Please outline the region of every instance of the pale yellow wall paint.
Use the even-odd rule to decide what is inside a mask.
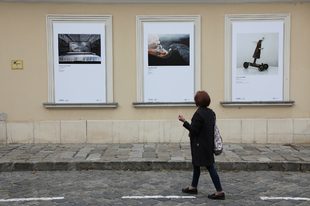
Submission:
[[[310,58],[309,54],[310,42],[310,3],[284,4],[210,5],[109,5],[43,4],[0,3],[0,111],[8,114],[8,121],[45,120],[137,120],[176,119],[178,114],[182,114],[189,119],[195,110],[194,108],[169,108],[137,109],[133,107],[132,102],[136,102],[136,15],[201,15],[201,37],[202,89],[208,91],[212,99],[211,107],[216,112],[219,119],[305,118],[310,118],[310,97],[309,93],[310,83]],[[46,24],[46,14],[92,14],[113,15],[114,91],[114,101],[119,103],[117,108],[112,110],[97,109],[93,110],[48,110],[41,103],[47,102],[48,96]],[[223,108],[219,102],[224,100],[224,53],[225,49],[224,40],[225,31],[224,24],[224,18],[226,14],[262,14],[291,13],[291,42],[290,99],[297,102],[291,107],[287,108]],[[24,60],[24,69],[20,71],[11,70],[11,60]]]

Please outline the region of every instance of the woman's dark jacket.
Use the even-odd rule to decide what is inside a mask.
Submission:
[[[214,135],[215,113],[211,109],[207,108],[199,108],[194,114],[191,120],[191,125],[186,120],[183,125],[185,128],[189,130],[190,134],[190,140],[192,159],[192,164],[196,166],[210,166],[214,164],[214,157],[213,153],[214,147]]]

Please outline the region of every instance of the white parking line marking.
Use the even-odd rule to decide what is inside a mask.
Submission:
[[[52,197],[50,198],[22,198],[6,199],[0,199],[0,202],[11,202],[26,201],[40,201],[55,200],[64,199],[64,197]]]
[[[301,200],[310,201],[310,198],[306,198],[296,197],[297,198],[291,197],[261,197],[262,200]]]
[[[126,199],[154,199],[159,198],[174,199],[186,199],[197,198],[194,196],[162,196],[158,195],[160,196],[124,196],[121,198]]]

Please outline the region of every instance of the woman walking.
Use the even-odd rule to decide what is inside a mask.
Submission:
[[[197,188],[200,175],[200,167],[205,166],[208,170],[216,190],[214,194],[208,196],[208,198],[213,199],[225,200],[225,194],[222,189],[219,177],[214,167],[214,156],[213,152],[214,148],[214,136],[215,114],[212,110],[208,108],[211,101],[209,96],[207,92],[203,91],[198,91],[194,98],[196,105],[198,108],[194,114],[191,120],[191,124],[187,122],[183,116],[179,114],[178,118],[183,124],[183,125],[189,132],[191,151],[192,156],[193,172],[193,177],[191,185],[192,186],[182,189],[182,192],[192,194],[197,194],[198,192]]]

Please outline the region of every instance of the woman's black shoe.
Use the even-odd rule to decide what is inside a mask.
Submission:
[[[208,195],[208,198],[211,199],[221,200],[225,200],[225,193],[221,193],[217,195],[215,195],[215,193],[211,195]]]
[[[196,194],[198,193],[198,190],[196,189],[191,189],[190,191],[189,187],[182,189],[182,191],[183,193]]]

